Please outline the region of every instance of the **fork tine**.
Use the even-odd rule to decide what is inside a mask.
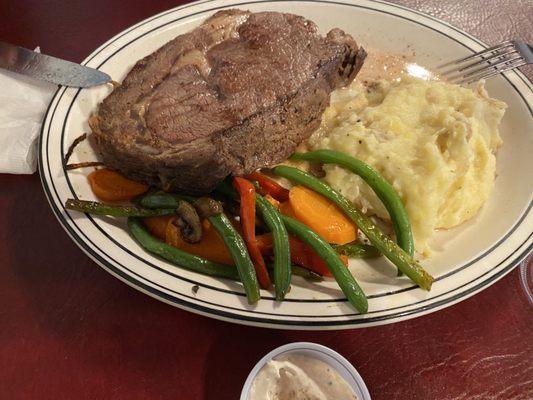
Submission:
[[[459,79],[465,79],[483,72],[486,71],[498,70],[498,67],[503,66],[507,64],[514,63],[515,61],[524,60],[520,54],[512,58],[508,58],[492,64],[483,65],[479,67],[465,73],[459,73],[449,77],[452,80]]]
[[[495,53],[489,57],[480,59],[457,69],[457,67],[454,67],[446,71],[440,73],[441,76],[446,76],[455,73],[463,72],[473,67],[486,62],[490,65],[489,61],[491,61],[499,58],[508,57],[512,55],[519,54],[517,50],[513,48],[501,52]]]
[[[484,50],[477,53],[475,53],[466,57],[451,61],[440,65],[435,68],[440,69],[448,66],[453,65],[459,64],[474,58],[481,56],[490,52],[502,49],[508,47],[513,46],[514,42],[509,40],[488,48]]]
[[[505,67],[501,69],[494,69],[483,74],[475,76],[464,78],[456,83],[460,84],[468,84],[473,83],[481,79],[485,79],[494,75],[503,73],[503,72],[511,70],[527,64],[526,60],[520,59],[521,61]]]

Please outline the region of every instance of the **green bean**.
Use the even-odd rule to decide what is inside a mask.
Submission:
[[[263,219],[272,233],[274,258],[274,281],[276,293],[276,298],[279,302],[284,298],[289,288],[291,279],[290,256],[290,246],[287,231],[280,215],[278,211],[265,199],[260,194],[256,193],[256,204],[257,208],[262,215]],[[229,182],[223,181],[217,188],[218,192],[231,199],[238,199],[238,195]]]
[[[396,236],[398,245],[412,257],[414,253],[414,245],[411,226],[407,212],[399,196],[391,184],[380,175],[375,169],[363,162],[353,157],[336,151],[324,149],[305,153],[296,153],[291,156],[292,159],[321,163],[338,165],[358,175],[371,187],[383,204],[389,213]]]
[[[231,255],[235,263],[240,279],[243,284],[249,303],[252,304],[256,303],[260,297],[259,286],[254,266],[251,260],[243,239],[234,228],[228,218],[223,214],[211,216],[207,219],[217,231],[223,240]]]
[[[257,193],[255,198],[257,208],[266,224],[272,233],[274,260],[274,280],[276,296],[276,300],[282,301],[289,289],[291,280],[291,271],[290,248],[288,234],[284,224],[280,215],[277,211],[267,200]]]
[[[180,200],[184,200],[190,202],[194,202],[195,198],[190,196],[167,193],[162,191],[157,191],[159,192],[150,193],[142,197],[138,200],[138,204],[143,207],[154,209],[161,208],[175,208],[179,207]]]
[[[210,216],[208,219],[220,235],[229,251],[235,263],[240,279],[243,284],[249,303],[252,304],[258,301],[260,297],[259,287],[254,267],[249,255],[245,244],[242,238],[233,227],[227,217],[223,214]],[[140,200],[140,203],[146,207],[160,207],[177,206],[181,200],[194,201],[193,197],[173,194],[162,192],[158,192],[146,196]]]
[[[141,220],[135,216],[128,218],[128,226],[130,233],[134,238],[145,250],[162,258],[180,267],[207,275],[217,277],[227,278],[228,279],[239,280],[239,276],[237,270],[232,266],[209,261],[205,259],[178,249],[167,244],[153,237],[144,226]]]
[[[318,282],[324,280],[323,276],[320,275],[315,272],[300,266],[292,264],[291,268],[292,272],[293,275],[302,277],[303,278],[307,280]]]
[[[348,300],[359,312],[364,313],[368,312],[368,302],[364,293],[349,270],[343,263],[334,249],[315,232],[302,223],[291,218],[283,215],[283,221],[288,231],[302,241],[306,243],[322,258]]]
[[[342,245],[337,245],[333,244],[332,246],[338,254],[342,254],[349,257],[356,258],[372,258],[379,257],[381,254],[377,248],[373,246],[369,245],[361,244],[356,242],[353,242]]]
[[[283,177],[314,190],[320,194],[334,202],[358,227],[363,232],[373,245],[414,282],[422,288],[429,291],[434,278],[426,272],[418,262],[378,229],[367,216],[355,207],[344,197],[339,193],[321,181],[311,175],[292,167],[284,166],[277,166],[272,171],[277,175]]]
[[[235,267],[210,261],[183,251],[169,245],[152,236],[139,218],[132,217],[128,219],[128,227],[131,234],[134,238],[145,250],[166,260],[179,267],[207,275],[217,277],[240,281],[239,275]],[[309,280],[318,281],[323,279],[320,275],[299,266],[292,265],[293,274]],[[269,264],[269,270],[273,270],[273,266]]]
[[[166,208],[157,210],[151,209],[141,208],[133,206],[126,206],[112,205],[91,201],[72,199],[68,199],[65,204],[65,208],[94,215],[104,215],[118,217],[148,217],[168,215],[172,215],[175,210]]]

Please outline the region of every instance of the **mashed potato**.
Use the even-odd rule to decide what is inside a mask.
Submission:
[[[308,141],[311,149],[329,148],[355,156],[377,169],[395,188],[404,202],[411,221],[417,250],[424,253],[428,250],[428,241],[436,229],[454,227],[475,215],[490,195],[495,177],[495,152],[502,142],[497,129],[506,108],[505,103],[489,98],[481,83],[475,91],[439,81],[426,81],[411,77],[404,77],[398,82],[377,81],[365,87],[356,80],[350,87],[333,92],[330,106],[324,114],[321,126]],[[325,166],[325,181],[368,213],[389,220],[388,213],[374,193],[359,177],[336,166]]]

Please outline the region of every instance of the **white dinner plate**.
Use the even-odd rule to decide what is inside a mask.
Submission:
[[[68,198],[94,199],[86,179],[89,169],[65,171],[61,160],[73,139],[89,130],[87,119],[96,106],[109,92],[108,86],[88,89],[59,88],[50,105],[42,129],[39,166],[43,186],[55,214],[72,239],[94,260],[112,274],[141,291],[173,305],[204,315],[239,323],[277,328],[306,329],[330,329],[353,328],[395,322],[429,313],[466,299],[500,279],[532,250],[533,217],[531,212],[533,176],[531,159],[533,152],[532,84],[518,71],[488,80],[487,87],[490,95],[506,102],[509,106],[500,128],[504,144],[497,154],[497,175],[494,192],[478,216],[458,228],[437,233],[437,249],[422,263],[436,279],[431,292],[420,290],[405,277],[397,278],[394,268],[384,259],[350,261],[350,268],[369,297],[369,312],[362,316],[348,304],[334,281],[310,283],[298,277],[293,278],[292,290],[283,303],[274,302],[272,292],[262,291],[262,298],[254,308],[248,305],[241,286],[237,283],[205,276],[176,267],[142,250],[126,231],[124,221],[66,211],[63,205]],[[323,0],[291,1],[235,1],[209,0],[189,4],[164,12],[137,24],[114,37],[91,54],[82,64],[104,71],[120,82],[136,61],[152,52],[171,39],[196,27],[205,18],[223,8],[236,7],[256,12],[268,10],[300,14],[316,22],[323,33],[336,26],[353,35],[364,46],[396,53],[413,55],[420,64],[429,66],[470,54],[486,47],[482,42],[462,31],[430,16],[399,6],[377,1]],[[93,161],[96,157],[89,143],[84,143],[75,153],[73,161]]]

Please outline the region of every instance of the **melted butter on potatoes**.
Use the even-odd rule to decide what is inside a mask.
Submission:
[[[488,97],[482,83],[473,90],[439,81],[431,81],[405,76],[398,81],[392,82],[380,80],[364,85],[355,80],[349,87],[333,92],[330,106],[324,113],[321,126],[308,141],[310,149],[329,148],[353,155],[377,169],[397,190],[405,205],[411,221],[417,250],[427,253],[429,240],[436,229],[453,227],[473,217],[488,198],[493,187],[495,172],[495,152],[502,143],[497,129],[506,108],[505,103]],[[389,220],[388,213],[373,192],[359,177],[337,166],[325,166],[325,181],[368,213]]]

